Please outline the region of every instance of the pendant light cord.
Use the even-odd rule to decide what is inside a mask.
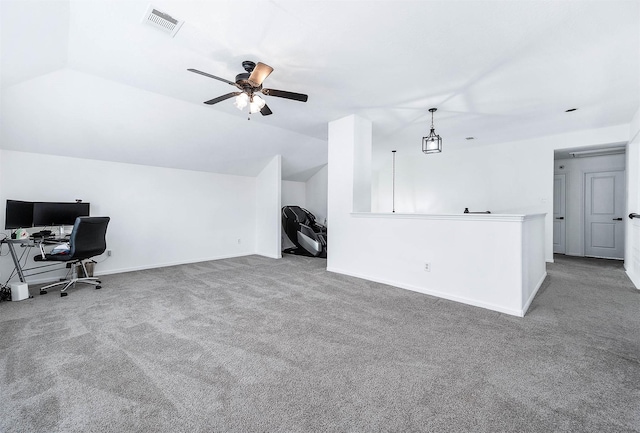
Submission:
[[[396,150],[393,150],[392,153],[392,213],[395,213],[395,162]]]

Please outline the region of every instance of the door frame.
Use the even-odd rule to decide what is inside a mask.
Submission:
[[[566,254],[567,246],[567,208],[566,203],[567,205],[566,194],[566,184],[567,178],[566,173],[554,173],[554,187],[553,202],[555,206],[556,195],[555,197],[555,180],[556,176],[560,176],[563,178],[564,192],[563,196],[564,200],[563,206],[564,208],[564,252],[558,254]],[[552,239],[555,237],[555,229],[554,225],[555,221],[555,211],[552,215],[553,220],[552,225],[552,229],[554,232]],[[556,254],[554,250],[552,254]]]

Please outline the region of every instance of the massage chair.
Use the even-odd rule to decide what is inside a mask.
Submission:
[[[294,205],[290,205],[282,207],[282,226],[285,235],[294,246],[283,250],[286,253],[326,258],[327,236],[327,231],[326,227],[316,222],[315,216],[305,209]]]

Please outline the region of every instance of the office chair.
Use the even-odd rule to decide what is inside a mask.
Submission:
[[[70,246],[69,254],[41,254],[34,257],[34,261],[56,261],[69,263],[72,270],[72,278],[45,286],[40,289],[40,294],[46,294],[48,289],[60,285],[64,285],[61,291],[61,296],[67,296],[66,290],[77,283],[80,282],[94,285],[96,289],[100,289],[101,282],[98,278],[88,277],[87,271],[84,261],[101,254],[106,250],[106,232],[110,217],[77,217],[71,233],[69,242]],[[77,272],[77,265],[80,264],[84,272],[84,277],[78,277]]]

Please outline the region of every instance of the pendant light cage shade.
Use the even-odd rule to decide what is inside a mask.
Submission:
[[[432,128],[430,135],[422,138],[422,149],[423,153],[427,154],[432,153],[440,153],[442,150],[442,139],[438,134],[437,136]]]
[[[437,108],[433,108],[429,109],[432,115],[432,121],[430,133],[428,136],[422,138],[422,152],[426,154],[433,153],[438,153],[442,152],[442,138],[436,134],[433,122],[433,115]]]

